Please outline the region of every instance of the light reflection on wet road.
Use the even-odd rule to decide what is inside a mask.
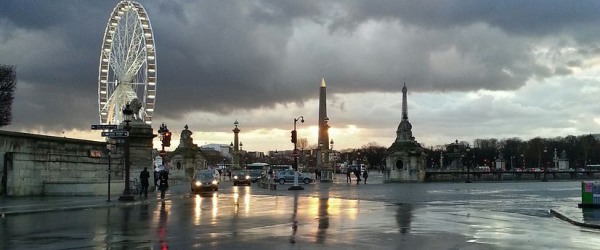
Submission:
[[[563,206],[577,206],[579,191],[578,182],[520,183],[470,183],[381,184],[353,185],[340,184],[328,185],[314,184],[299,192],[266,190],[255,187],[235,187],[226,182],[221,187],[219,192],[200,195],[185,194],[184,188],[171,190],[171,199],[127,206],[64,212],[55,212],[15,216],[3,219],[0,226],[0,249],[62,249],[66,248],[119,249],[181,249],[200,248],[223,249],[241,248],[249,249],[503,249],[600,249],[600,231],[580,228],[553,217],[548,213],[548,209]]]

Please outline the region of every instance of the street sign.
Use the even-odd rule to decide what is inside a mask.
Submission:
[[[110,132],[103,132],[100,134],[104,137],[118,138],[119,137],[126,137],[130,134],[126,131],[112,131]]]
[[[110,130],[117,129],[117,125],[91,125],[91,129],[94,130]]]

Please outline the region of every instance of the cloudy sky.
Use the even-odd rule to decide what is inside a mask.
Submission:
[[[331,0],[233,0],[229,1],[159,0],[141,1],[151,20],[157,48],[158,76],[154,130],[164,121],[174,133],[174,146],[178,144],[179,133],[187,123],[192,131],[195,144],[228,143],[233,140],[233,122],[238,119],[244,149],[262,151],[293,148],[289,137],[294,118],[303,115],[306,122],[298,125],[300,137],[306,137],[311,146],[317,143],[318,95],[321,78],[327,81],[330,133],[336,149],[352,148],[375,142],[385,147],[392,144],[401,116],[401,91],[404,81],[409,89],[408,104],[409,116],[415,138],[427,147],[458,141],[471,141],[476,138],[549,137],[597,133],[600,121],[600,1],[494,1]],[[18,82],[13,109],[12,124],[0,129],[100,140],[99,131],[89,131],[90,124],[99,124],[97,87],[100,50],[107,21],[117,1],[75,0],[2,0],[0,4],[0,64],[16,65]]]

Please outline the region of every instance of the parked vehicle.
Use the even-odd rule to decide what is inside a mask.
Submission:
[[[284,170],[279,172],[278,171],[276,178],[280,185],[281,184],[286,184],[284,183],[289,182],[293,183],[294,181],[294,170]],[[314,181],[313,177],[312,179],[308,174],[298,172],[298,180],[299,182],[303,182],[304,184],[308,184]]]
[[[234,185],[234,186],[241,185],[251,185],[251,179],[249,171],[245,170],[232,170],[232,178]]]
[[[191,191],[195,193],[199,192],[208,191],[218,191],[219,185],[219,181],[212,172],[213,171],[202,171],[198,173],[197,173],[195,177],[192,179],[191,184]]]

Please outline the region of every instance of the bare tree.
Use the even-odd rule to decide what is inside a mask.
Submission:
[[[308,142],[307,138],[299,138],[298,141],[298,148],[303,149],[301,150],[308,149]]]
[[[0,65],[0,127],[5,126],[10,124],[12,119],[11,109],[14,96],[14,91],[16,87],[16,75],[15,68],[12,66]]]

